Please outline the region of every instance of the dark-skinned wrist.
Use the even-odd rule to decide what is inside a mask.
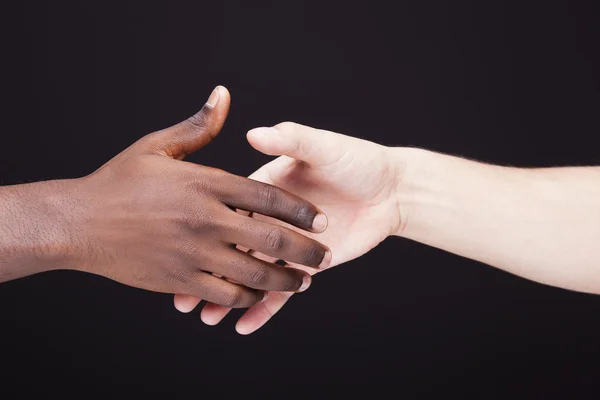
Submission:
[[[2,260],[0,267],[0,280],[4,281],[51,270],[62,269],[73,269],[77,267],[74,255],[76,229],[73,229],[78,208],[76,192],[78,180],[55,180],[9,186],[0,188],[0,252]]]

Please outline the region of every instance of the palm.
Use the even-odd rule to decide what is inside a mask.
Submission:
[[[385,163],[385,156],[378,146],[369,151],[363,149],[359,152],[351,148],[333,163],[321,166],[312,165],[283,156],[264,166],[252,175],[253,179],[261,180],[282,188],[311,202],[321,209],[328,216],[328,227],[323,234],[307,234],[328,246],[332,251],[332,267],[355,258],[369,251],[387,237],[395,228],[394,220],[389,217],[396,212],[396,204],[391,201],[390,190],[391,172]]]

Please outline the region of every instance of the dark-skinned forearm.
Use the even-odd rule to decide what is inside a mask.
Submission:
[[[67,268],[69,263],[67,255],[72,246],[73,234],[71,220],[75,209],[74,198],[71,194],[75,189],[75,180],[55,180],[49,181],[0,187],[0,282],[6,281],[45,271]]]

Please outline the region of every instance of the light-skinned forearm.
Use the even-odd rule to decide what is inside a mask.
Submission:
[[[600,167],[576,167],[525,169],[490,165],[424,150],[405,148],[390,149],[391,157],[399,167],[397,193],[401,219],[397,235],[491,265],[517,275],[546,284],[583,292],[600,293]]]

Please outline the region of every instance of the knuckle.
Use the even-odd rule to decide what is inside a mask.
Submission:
[[[274,228],[267,233],[264,239],[265,245],[268,250],[274,251],[278,251],[282,249],[285,245],[285,239],[283,231],[279,228]]]
[[[203,109],[198,112],[188,118],[187,117],[186,123],[192,127],[193,129],[200,130],[206,129],[208,125],[208,117],[205,112],[204,109]]]
[[[220,230],[222,226],[222,219],[218,218],[216,213],[207,212],[206,209],[202,211],[197,211],[194,221],[196,228],[200,228],[204,231],[209,232],[214,232]]]
[[[320,264],[324,256],[324,251],[318,246],[314,244],[310,244],[305,248],[304,253],[304,259],[306,263],[305,265],[310,266],[316,266]]]
[[[154,168],[153,161],[152,157],[147,155],[135,155],[124,160],[120,165],[126,173],[131,174],[131,173],[138,174],[145,171],[150,171]]]
[[[221,294],[220,299],[220,304],[227,307],[233,308],[241,306],[242,304],[243,297],[241,288],[233,288],[235,289],[227,290]]]
[[[177,250],[179,251],[182,257],[187,257],[193,260],[198,258],[197,256],[203,253],[202,244],[195,240],[188,240],[190,239],[182,241]]]
[[[186,194],[193,195],[197,196],[199,193],[203,193],[205,190],[209,181],[200,174],[194,174],[182,173],[180,176],[180,184],[185,195]]]
[[[291,212],[295,220],[302,223],[306,224],[311,225],[310,223],[312,220],[314,214],[310,206],[306,204],[299,202],[295,202],[292,207],[292,211]]]
[[[241,221],[237,218],[237,215],[232,215],[233,211],[230,213],[226,213],[218,218],[216,218],[214,229],[214,231],[220,235],[219,237],[223,239],[226,243],[232,243],[231,237],[236,235],[240,233],[250,232],[252,228],[250,224],[246,221],[242,220]]]
[[[256,287],[263,287],[269,280],[269,272],[267,268],[263,266],[259,266],[251,269],[248,273],[248,277],[249,285]]]
[[[211,207],[207,207],[203,208],[194,206],[188,206],[186,207],[182,207],[181,211],[177,213],[176,219],[176,223],[181,227],[180,231],[190,233],[216,232],[222,228],[223,222],[218,211]]]
[[[149,147],[150,149],[154,149],[159,147],[161,143],[161,137],[162,139],[161,131],[157,131],[147,134],[139,139],[135,144],[139,145],[143,145]]]
[[[268,268],[257,260],[256,261],[244,259],[234,260],[231,266],[232,270],[230,277],[237,280],[243,285],[256,288],[260,287],[264,287],[267,285],[270,278],[270,272]]]
[[[175,217],[175,219],[176,223],[182,227],[189,228],[197,227],[196,226],[198,223],[197,219],[198,220],[197,216],[191,213],[187,212],[182,212],[179,209]]]
[[[174,287],[186,287],[195,286],[196,282],[196,271],[190,268],[184,267],[178,267],[173,269],[170,273],[169,279],[172,283]]]
[[[188,253],[188,250],[192,250],[196,245],[190,240],[194,231],[198,229],[198,223],[192,214],[183,212],[176,212],[170,219],[169,223],[172,237],[175,239],[179,238],[181,240],[178,249],[184,253]]]
[[[277,202],[278,192],[276,188],[270,185],[265,184],[259,186],[258,192],[258,196],[260,200],[260,202],[267,211],[273,210]]]
[[[170,157],[172,156],[172,151],[169,149],[172,144],[172,139],[166,134],[166,130],[162,130],[148,134],[139,140],[135,145],[141,146],[145,149],[152,153],[160,153],[165,154]]]
[[[275,127],[277,130],[290,132],[295,130],[297,128],[298,124],[294,122],[286,121],[285,121],[275,125]]]

